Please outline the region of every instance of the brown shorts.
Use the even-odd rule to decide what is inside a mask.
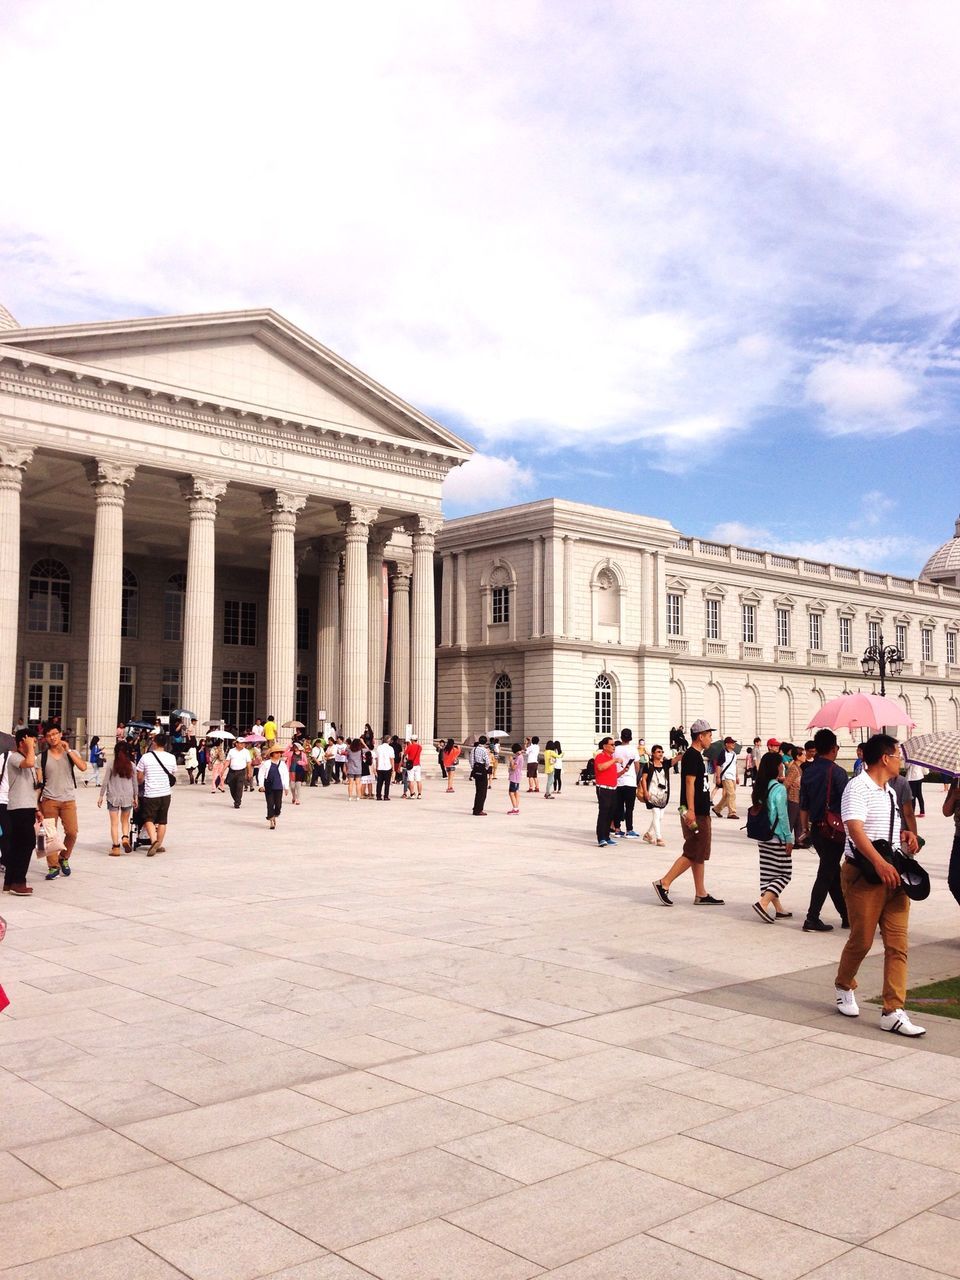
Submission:
[[[694,863],[703,863],[710,859],[711,843],[711,819],[709,815],[697,817],[698,830],[695,832],[681,820],[682,831],[684,836],[682,855]]]
[[[161,825],[167,825],[171,797],[169,793],[161,796],[144,797],[141,810],[143,821]]]
[[[526,767],[526,776],[531,779],[538,777],[538,764],[534,763],[528,763]]]
[[[51,799],[44,799],[39,802],[43,818],[59,818],[66,837],[76,837],[78,833],[78,823],[76,801],[59,801]]]

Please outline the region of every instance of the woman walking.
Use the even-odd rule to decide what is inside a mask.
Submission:
[[[563,754],[561,744],[559,740],[554,740],[554,758],[553,789],[554,795],[560,795],[562,788]]]
[[[226,758],[222,745],[218,742],[208,750],[208,761],[211,771],[211,795],[216,791],[224,794],[223,778],[226,765]]]
[[[801,771],[800,761],[805,758],[805,749],[793,744],[783,744],[781,750],[784,754],[788,751],[790,759],[786,767],[784,782],[786,788],[788,816],[792,835],[796,837],[799,828]]]
[[[259,791],[265,795],[266,805],[266,818],[271,830],[275,829],[282,805],[284,791],[290,789],[290,771],[284,759],[284,747],[275,741],[265,747],[258,775]]]
[[[198,758],[197,741],[195,737],[189,736],[186,741],[183,763],[188,775],[189,785],[194,785],[196,781],[195,775],[198,769]]]
[[[514,814],[519,813],[520,805],[520,789],[521,781],[525,774],[526,762],[525,753],[520,743],[514,743],[512,747],[512,755],[510,760],[508,790],[511,807],[507,813]]]
[[[358,738],[351,741],[348,745],[346,761],[347,799],[359,801],[361,797],[360,792],[363,758],[363,742]]]
[[[770,751],[762,756],[757,771],[757,779],[752,792],[752,804],[766,814],[771,830],[770,838],[758,841],[761,897],[753,904],[753,909],[764,922],[772,924],[778,919],[790,918],[792,913],[783,910],[780,895],[792,877],[793,835],[787,807],[787,791],[781,779],[782,759],[778,752]]]
[[[196,754],[197,762],[197,785],[204,785],[207,765],[208,752],[208,748],[205,740],[201,740],[198,745]]]
[[[652,747],[650,760],[642,772],[638,795],[645,805],[651,816],[650,824],[643,836],[643,841],[665,847],[665,841],[662,836],[662,815],[669,803],[670,795],[670,762],[666,760],[663,745],[656,744]]]
[[[916,817],[925,817],[925,806],[922,788],[924,777],[924,770],[922,766],[912,762],[907,764],[906,771],[906,779],[914,798],[914,809]]]
[[[100,770],[104,763],[104,754],[102,749],[99,744],[100,740],[99,736],[95,735],[90,739],[88,750],[88,761],[92,770],[92,780],[95,786],[100,786]],[[88,779],[84,779],[84,784],[86,787]]]
[[[308,758],[303,741],[299,739],[294,739],[287,751],[286,758],[289,775],[289,787],[292,805],[300,805],[300,788],[307,775]]]
[[[127,743],[121,741],[116,743],[112,760],[105,769],[97,803],[99,809],[106,799],[110,826],[111,844],[110,856],[121,856],[121,851],[127,853],[131,852],[131,835],[130,828],[132,812],[139,800],[138,787],[134,765]]]
[[[546,742],[544,750],[544,771],[545,783],[544,798],[552,798],[554,787],[554,774],[556,754],[555,743],[552,739]]]
[[[460,748],[454,742],[454,738],[448,738],[442,750],[442,762],[447,783],[446,792],[451,794],[455,789],[453,785],[458,759],[460,755]]]

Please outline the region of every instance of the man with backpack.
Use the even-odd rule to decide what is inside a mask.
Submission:
[[[176,761],[174,756],[166,750],[167,738],[164,733],[158,733],[154,738],[152,747],[141,756],[137,766],[137,777],[144,785],[142,808],[144,830],[151,842],[147,856],[152,857],[165,851],[163,843],[167,828],[171,791],[176,782]]]
[[[67,877],[71,874],[70,857],[76,844],[78,833],[76,771],[87,772],[87,763],[78,752],[69,747],[57,722],[48,719],[43,725],[45,745],[40,755],[39,768],[40,793],[38,806],[44,819],[60,820],[64,834],[64,848],[61,852],[48,855],[46,880],[54,880],[62,874]]]
[[[846,772],[837,764],[838,740],[832,729],[820,728],[813,738],[815,757],[802,773],[800,789],[800,816],[799,825],[801,840],[808,835],[819,860],[819,865],[803,927],[805,932],[829,932],[835,927],[820,918],[828,894],[840,918],[842,927],[847,928],[847,910],[841,888],[840,869],[846,839],[841,816],[841,801],[848,779]]]

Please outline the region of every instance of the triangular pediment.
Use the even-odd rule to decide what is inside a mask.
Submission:
[[[142,379],[210,399],[241,403],[286,419],[326,423],[467,457],[471,447],[272,311],[256,311],[14,330],[3,334],[5,344],[61,357],[134,380]]]

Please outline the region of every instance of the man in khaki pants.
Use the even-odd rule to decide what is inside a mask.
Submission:
[[[722,789],[722,796],[718,804],[713,807],[713,812],[718,818],[722,816],[723,808],[727,809],[727,818],[738,819],[736,795],[737,777],[737,755],[735,739],[727,735],[723,742],[724,754],[720,756],[715,765],[715,784]]]
[[[909,899],[902,887],[899,872],[878,853],[873,841],[888,841],[912,856],[919,850],[916,835],[903,823],[890,781],[900,773],[901,756],[896,738],[879,732],[863,744],[864,769],[844,787],[840,810],[848,838],[840,877],[851,932],[842,953],[836,979],[836,1004],[839,1013],[850,1018],[860,1015],[855,996],[857,971],[872,945],[879,925],[884,947],[883,991],[880,1029],[912,1038],[925,1035],[925,1029],[912,1023],[903,1007],[906,1002]],[[868,860],[880,878],[879,884],[869,883],[855,862],[855,851]]]

